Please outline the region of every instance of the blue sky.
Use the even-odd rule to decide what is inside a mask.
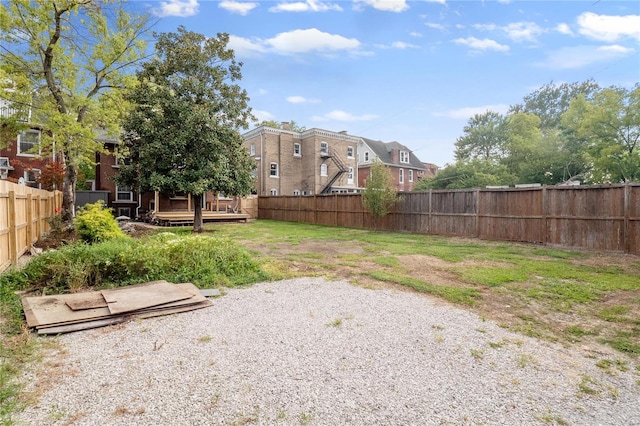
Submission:
[[[454,141],[463,134],[463,127],[473,114],[491,110],[503,112],[543,84],[582,81],[592,78],[602,86],[615,85],[629,87],[640,81],[640,2],[600,0],[580,1],[465,1],[443,0],[409,1],[358,0],[352,1],[244,1],[176,0],[150,1],[138,0],[134,6],[161,18],[154,30],[161,32],[175,31],[178,25],[210,37],[222,32],[229,34],[236,58],[244,63],[241,85],[249,94],[254,114],[261,120],[293,121],[308,128],[316,127],[386,141],[397,141],[411,148],[421,160],[442,166],[454,160]]]

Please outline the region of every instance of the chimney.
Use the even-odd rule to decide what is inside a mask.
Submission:
[[[347,131],[346,130],[342,130],[338,132],[339,134],[343,135],[347,135]]]
[[[284,130],[290,130],[290,122],[281,122],[281,128]]]

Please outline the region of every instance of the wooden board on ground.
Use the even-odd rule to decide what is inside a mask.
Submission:
[[[107,307],[96,308],[73,311],[67,304],[67,300],[81,300],[83,293],[75,293],[73,294],[68,294],[45,296],[27,297],[23,297],[22,301],[28,326],[33,327],[63,323],[69,323],[104,318],[112,315]]]
[[[100,292],[88,292],[84,293],[75,293],[84,296],[82,299],[73,298],[65,301],[67,305],[72,311],[105,307],[109,306],[106,301]]]
[[[122,322],[134,317],[148,318],[152,316],[167,315],[207,307],[213,303],[202,295],[197,287],[190,283],[173,284],[165,281],[156,281],[112,290],[45,296],[23,297],[22,301],[27,323],[30,328],[37,328],[39,334],[55,334],[99,327]]]
[[[107,302],[109,311],[113,314],[117,314],[129,312],[186,299],[192,297],[192,294],[177,287],[173,284],[163,281],[156,281],[147,283],[113,289],[104,290],[100,291]]]
[[[129,318],[125,316],[120,316],[118,317],[112,317],[82,322],[67,324],[50,326],[40,327],[37,328],[37,334],[42,335],[59,334],[101,327],[118,324],[128,320]]]

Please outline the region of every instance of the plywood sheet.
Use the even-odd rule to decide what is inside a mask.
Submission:
[[[121,323],[128,320],[130,318],[122,315],[117,317],[112,317],[94,320],[75,323],[50,326],[40,328],[36,328],[39,335],[44,335],[59,334],[107,326]]]
[[[105,307],[74,311],[67,306],[67,301],[79,297],[80,292],[75,294],[69,294],[45,296],[25,297],[22,300],[28,326],[33,327],[63,323],[68,322],[75,322],[107,317],[111,315],[109,309]]]
[[[56,334],[88,329],[119,323],[135,317],[142,318],[172,314],[211,306],[212,302],[202,295],[197,287],[191,283],[172,284],[165,281],[157,281],[100,292],[88,292],[45,296],[23,297],[22,302],[28,326],[37,329],[39,334]]]
[[[67,305],[71,309],[75,311],[80,310],[90,309],[104,307],[108,306],[106,301],[100,292],[86,292],[82,293],[76,293],[76,295],[84,296],[81,299],[73,298],[66,301]]]
[[[192,294],[177,287],[173,284],[163,281],[156,281],[142,284],[100,291],[108,304],[108,309],[111,314],[117,314],[135,311],[153,306],[169,303],[190,298]]]
[[[150,318],[160,316],[169,315],[177,313],[186,312],[194,310],[208,307],[213,305],[213,302],[209,300],[208,300],[191,305],[181,307],[169,308],[165,310],[158,310],[138,313],[134,316],[137,318]]]

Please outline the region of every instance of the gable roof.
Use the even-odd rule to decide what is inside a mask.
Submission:
[[[361,138],[364,143],[374,152],[376,156],[383,164],[387,165],[400,166],[404,165],[415,169],[426,170],[426,167],[409,148],[395,141],[387,143],[366,138]],[[409,163],[401,163],[393,161],[392,150],[405,151],[409,153]]]

